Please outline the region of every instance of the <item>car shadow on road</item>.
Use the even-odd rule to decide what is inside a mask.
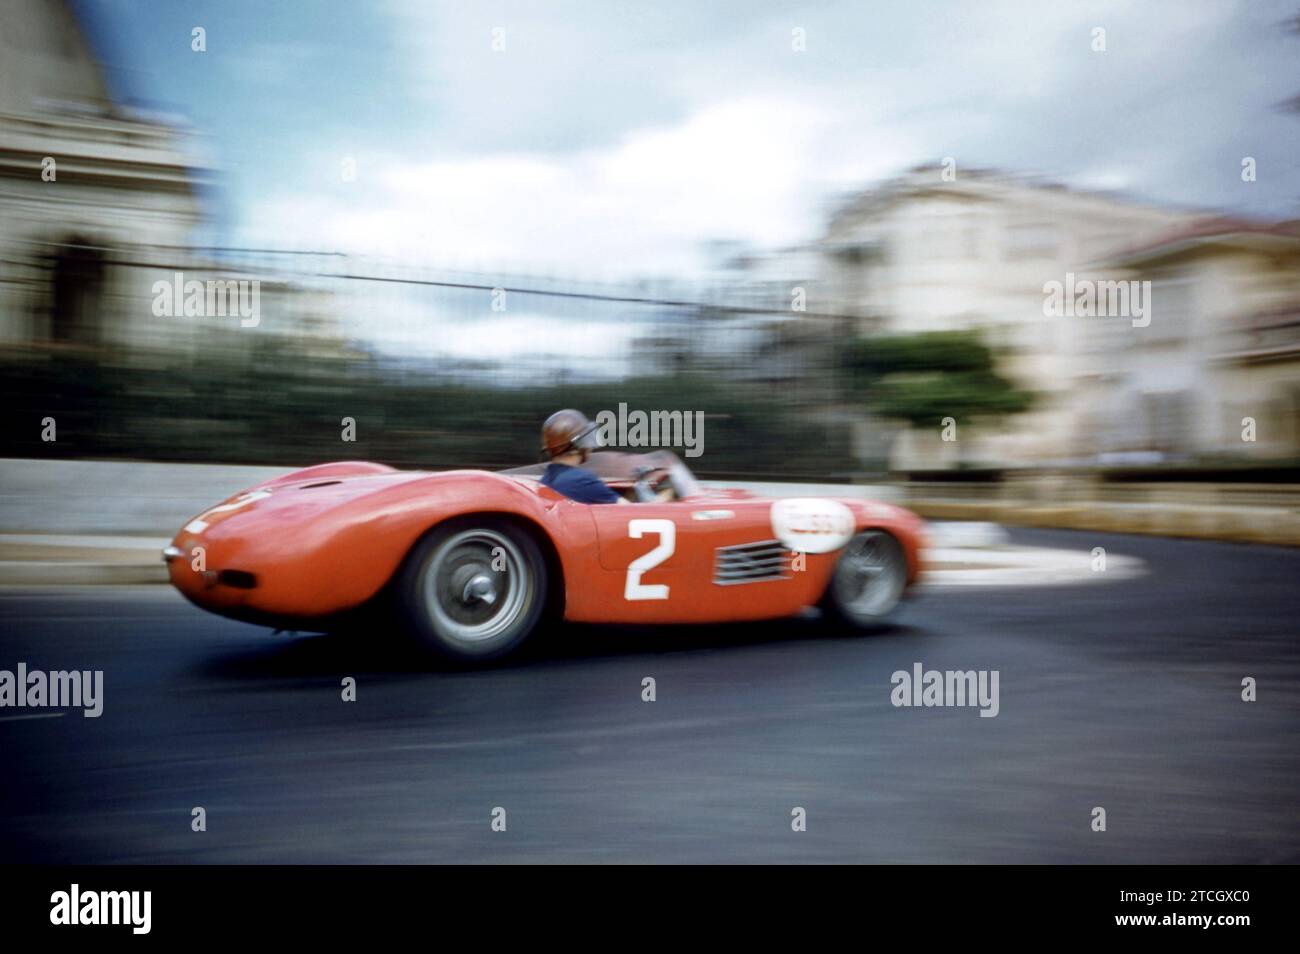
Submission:
[[[735,649],[773,644],[877,639],[905,636],[911,628],[901,624],[885,624],[869,631],[857,632],[829,626],[817,618],[799,617],[758,622],[704,625],[648,626],[625,626],[570,624],[547,631],[521,654],[521,661],[556,662],[614,656],[627,656]]]
[[[501,660],[469,666],[453,665],[411,649],[387,633],[365,632],[318,634],[280,634],[255,647],[248,644],[204,662],[195,675],[212,679],[249,680],[333,677],[341,672],[398,680],[436,673],[495,670],[512,671],[541,666],[566,666],[604,659],[751,648],[785,643],[789,644],[885,640],[909,637],[916,629],[904,624],[887,624],[863,633],[834,629],[814,618],[796,618],[741,624],[653,626],[619,626],[588,624],[559,624],[540,629],[519,652]]]

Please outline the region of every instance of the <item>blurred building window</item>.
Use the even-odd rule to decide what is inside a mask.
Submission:
[[[1142,395],[1142,416],[1145,427],[1145,448],[1168,454],[1176,454],[1190,450],[1189,444],[1191,419],[1190,410],[1192,404],[1191,395],[1184,391],[1149,392]]]
[[[1166,278],[1155,281],[1152,286],[1148,304],[1151,321],[1149,326],[1143,330],[1147,340],[1170,344],[1194,335],[1197,318],[1195,312],[1195,283],[1189,278]]]
[[[1263,434],[1262,441],[1276,453],[1293,454],[1300,450],[1300,387],[1279,386],[1274,389],[1268,400],[1264,402],[1264,414],[1259,426]],[[1247,415],[1250,411],[1243,411],[1237,420]]]
[[[81,239],[56,248],[51,260],[51,291],[50,338],[55,341],[69,343],[93,343],[98,337],[99,306],[101,301],[105,269],[103,257],[99,249],[90,246]]]

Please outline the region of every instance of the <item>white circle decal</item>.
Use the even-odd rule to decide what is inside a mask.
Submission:
[[[841,548],[852,538],[856,525],[854,514],[847,506],[836,501],[812,498],[790,498],[773,501],[771,511],[772,529],[778,541],[791,550],[807,553],[825,553]]]

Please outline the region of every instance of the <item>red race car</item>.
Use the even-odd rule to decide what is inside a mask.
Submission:
[[[883,620],[918,576],[922,520],[904,509],[855,499],[761,497],[743,490],[704,489],[675,454],[661,450],[647,455],[595,452],[587,466],[635,505],[588,505],[569,500],[539,483],[542,465],[503,471],[407,472],[368,462],[332,463],[300,470],[250,488],[190,520],[164,551],[171,581],[192,603],[225,616],[291,629],[328,630],[359,611],[385,610],[426,648],[457,661],[496,658],[518,647],[545,616],[579,622],[655,624],[732,622],[785,617],[817,604],[837,622],[866,628]]]

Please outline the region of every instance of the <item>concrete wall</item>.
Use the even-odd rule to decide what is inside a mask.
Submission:
[[[292,468],[99,461],[0,459],[0,533],[126,534],[169,537],[194,515],[246,487],[286,472]]]

